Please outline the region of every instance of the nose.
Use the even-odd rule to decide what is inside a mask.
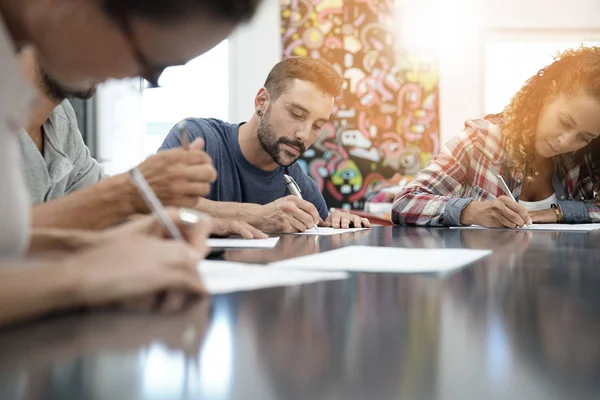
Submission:
[[[295,139],[302,141],[304,144],[309,139],[311,132],[311,126],[308,124],[304,124],[296,130],[294,135]]]
[[[576,148],[581,145],[581,143],[576,132],[563,132],[557,139],[558,146],[560,151],[572,149]]]
[[[559,147],[555,150],[560,150],[568,141],[568,132],[562,132],[557,138],[556,146]]]

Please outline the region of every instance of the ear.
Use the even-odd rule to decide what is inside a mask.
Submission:
[[[259,116],[260,115],[262,114],[269,108],[271,96],[270,95],[266,88],[262,87],[258,92],[255,98],[255,110]]]

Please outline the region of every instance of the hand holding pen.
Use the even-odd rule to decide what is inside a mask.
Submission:
[[[497,175],[498,183],[501,188],[507,197],[509,197],[511,201],[520,208],[512,210],[520,214],[522,214],[524,210],[528,215],[520,215],[524,219],[525,225],[529,227],[532,223],[532,221],[528,214],[527,210],[524,209],[524,207],[520,206],[512,194],[508,186],[501,175]],[[522,227],[522,225],[519,226]]]
[[[183,249],[195,250],[196,255],[196,263],[206,256],[208,249],[206,240],[211,229],[210,217],[192,209],[180,208],[167,211],[156,196],[143,176],[136,167],[129,171],[132,180],[155,217],[153,224],[149,225],[148,234],[170,237],[181,244]],[[204,291],[196,265],[188,266],[191,278],[197,281],[198,290],[190,291],[180,287],[166,287],[156,293],[152,293],[129,299],[120,305],[126,309],[138,310],[159,309],[165,311],[178,311]],[[136,236],[130,235],[125,235],[129,238]],[[132,226],[137,225],[133,222]]]
[[[284,179],[287,187],[290,193],[295,196],[302,200],[303,200],[303,197],[302,197],[300,188],[292,177],[286,174],[284,174]],[[318,227],[316,223],[313,228],[318,232]]]
[[[182,243],[186,243],[187,241],[184,236],[168,214],[160,201],[156,196],[143,176],[137,168],[132,168],[129,173],[134,184],[152,212],[162,226],[166,234],[172,238]],[[178,208],[178,220],[185,226],[189,226],[194,225],[202,221],[207,222],[210,220],[209,216],[192,209],[184,208]]]
[[[532,221],[531,217],[526,209],[516,201],[502,177],[498,175],[498,183],[505,195],[500,196],[493,200],[487,201],[472,201],[464,208],[460,216],[460,221],[461,225],[478,225],[490,228],[510,228],[512,229],[531,225]]]
[[[136,167],[161,202],[166,206],[187,207],[196,207],[199,198],[205,196],[210,193],[211,185],[216,179],[216,171],[213,165],[211,157],[203,150],[205,144],[202,139],[197,139],[191,144],[186,130],[184,129],[182,134],[177,131],[182,141],[182,147],[170,148],[149,157]],[[144,200],[134,192],[129,197],[135,213],[146,213],[151,211]]]

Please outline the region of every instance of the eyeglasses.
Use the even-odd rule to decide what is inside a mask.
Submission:
[[[148,59],[148,57],[142,52],[138,42],[132,30],[129,17],[123,14],[111,14],[123,33],[127,38],[133,51],[137,63],[141,69],[141,77],[148,81],[150,89],[159,87],[158,80],[164,71],[168,66],[157,64]]]

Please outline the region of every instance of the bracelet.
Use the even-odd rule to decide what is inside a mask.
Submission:
[[[562,223],[564,220],[564,216],[561,209],[559,205],[555,204],[552,204],[551,207],[555,212],[556,216],[556,223]]]

